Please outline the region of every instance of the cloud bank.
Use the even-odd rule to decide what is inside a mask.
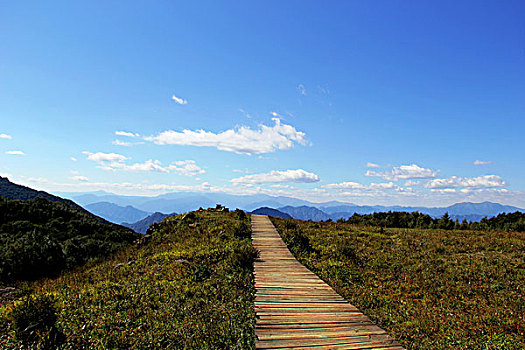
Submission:
[[[87,159],[95,162],[99,164],[97,167],[103,170],[110,171],[115,171],[150,172],[154,172],[169,173],[173,172],[187,176],[194,176],[198,174],[203,174],[206,172],[197,165],[194,160],[188,160],[173,162],[172,164],[165,166],[158,160],[149,159],[144,162],[140,163],[127,164],[125,161],[130,159],[128,157],[114,153],[105,153],[99,152],[95,153],[87,152],[82,152],[88,155]]]
[[[425,184],[425,187],[432,189],[442,189],[465,188],[490,188],[503,187],[507,185],[506,181],[499,176],[495,175],[484,175],[482,176],[466,178],[468,177],[461,177],[453,176],[449,178],[443,179],[435,179],[430,181]]]
[[[380,172],[369,170],[365,173],[365,176],[372,177],[379,177],[385,180],[390,181],[398,181],[402,179],[426,179],[433,178],[437,177],[438,172],[427,168],[423,168],[415,164],[405,165],[397,166],[393,167],[390,172]]]
[[[258,174],[248,175],[230,180],[234,184],[254,184],[277,183],[313,183],[321,181],[316,174],[308,172],[302,169],[292,170],[278,171],[274,170],[267,173],[262,173]]]
[[[198,130],[194,131],[185,129],[181,132],[170,130],[162,132],[156,136],[146,137],[144,139],[155,143],[159,145],[179,145],[203,147],[214,147],[220,150],[250,155],[268,153],[278,150],[282,150],[291,149],[295,143],[306,144],[305,133],[296,130],[293,126],[281,123],[280,118],[271,118],[274,122],[274,126],[259,125],[259,129],[254,129],[244,126],[234,129],[230,129],[219,133],[215,133],[203,130]]]

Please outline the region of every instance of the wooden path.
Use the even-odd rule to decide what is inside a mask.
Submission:
[[[355,307],[347,302],[329,286],[295,259],[289,251],[267,216],[252,215],[253,244],[260,252],[260,258],[255,264],[255,285],[257,290],[255,302],[255,306],[258,317],[256,325],[256,349],[375,349],[402,350],[401,346],[383,330],[375,325]]]

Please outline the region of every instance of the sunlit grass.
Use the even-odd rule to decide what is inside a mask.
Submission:
[[[109,259],[98,263],[94,263],[64,274],[58,278],[16,285],[19,291],[12,300],[4,301],[0,309],[3,321],[1,325],[0,348],[14,349],[20,346],[10,320],[13,305],[23,298],[23,289],[29,289],[32,295],[48,294],[55,302],[58,319],[55,327],[65,336],[59,347],[69,349],[229,349],[253,348],[255,315],[253,309],[254,287],[252,269],[255,252],[248,237],[243,239],[234,236],[234,231],[241,221],[247,222],[248,218],[238,213],[214,212],[201,212],[183,219],[182,215],[166,218],[161,224],[157,224],[150,243],[142,246],[133,246],[119,252]]]
[[[272,218],[286,242],[299,260],[331,285],[344,297],[363,311],[409,349],[525,349],[525,233],[512,233],[436,230],[400,229],[383,229],[330,222],[316,223]]]

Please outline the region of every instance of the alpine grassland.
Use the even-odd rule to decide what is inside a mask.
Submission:
[[[314,222],[272,218],[273,223],[296,258],[329,284],[340,294],[357,307],[409,349],[525,349],[525,232],[476,231],[435,229],[404,229],[358,226],[342,222]]]
[[[165,218],[162,222],[152,225],[145,236],[133,244],[116,252],[108,259],[89,262],[83,266],[64,272],[56,278],[14,282],[0,286],[0,349],[253,349],[255,316],[253,304],[254,296],[253,263],[257,253],[250,241],[251,231],[249,217],[242,211],[229,212],[223,209],[195,212]]]

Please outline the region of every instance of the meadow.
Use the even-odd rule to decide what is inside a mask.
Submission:
[[[360,226],[339,222],[313,222],[272,218],[273,223],[294,255],[305,265],[409,349],[525,349],[525,233],[510,232],[427,229],[402,229]]]
[[[204,211],[170,217],[153,226],[140,242],[117,252],[110,259],[94,261],[74,270],[62,273],[58,278],[14,283],[15,290],[0,292],[0,348],[5,349],[220,349],[253,349],[255,316],[253,306],[254,295],[253,262],[257,253],[251,245],[249,219],[243,211],[227,212]]]

